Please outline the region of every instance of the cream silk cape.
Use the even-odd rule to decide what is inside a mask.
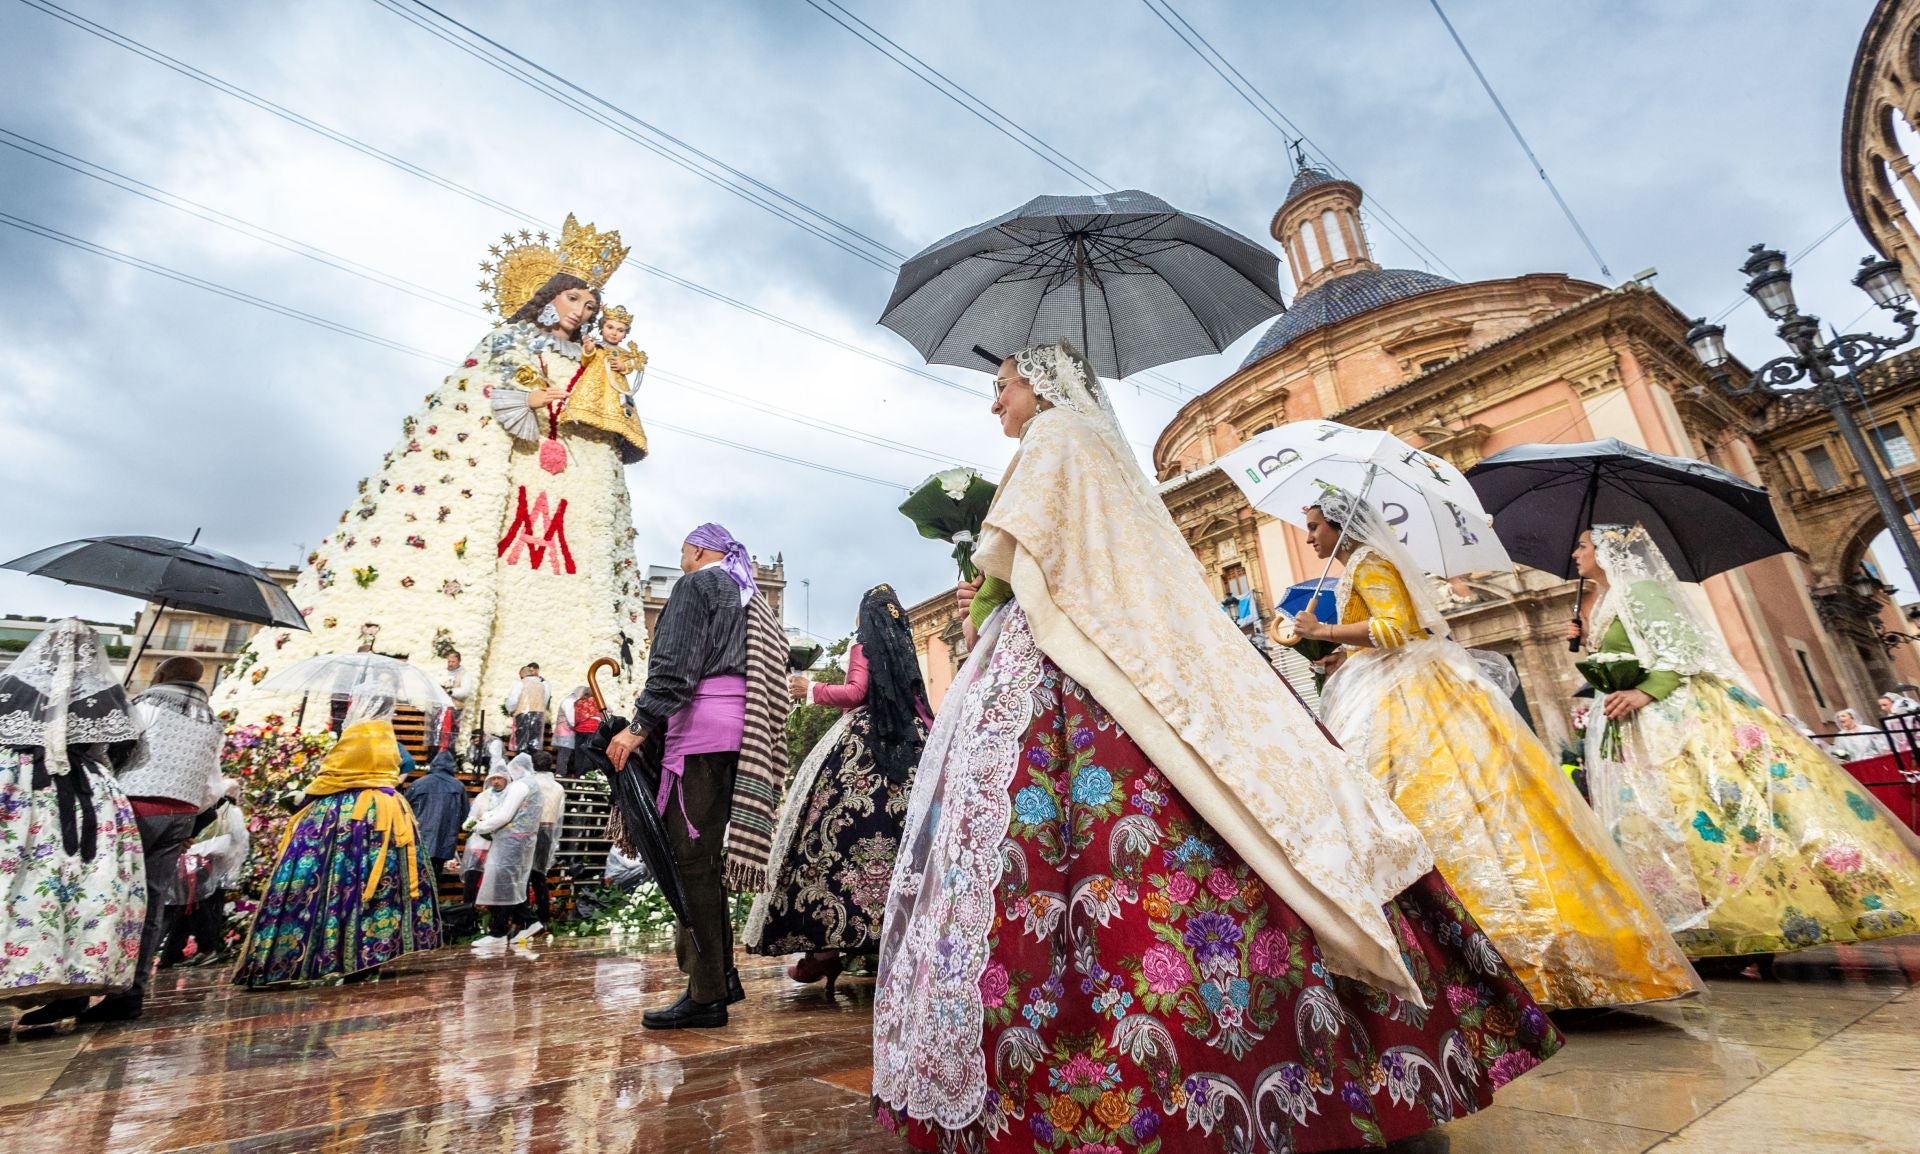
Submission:
[[[1404,963],[1382,906],[1435,867],[1424,839],[1365,770],[1329,744],[1211,597],[1193,554],[1130,460],[1121,460],[1092,417],[1057,407],[1033,418],[987,518],[974,559],[983,572],[1009,581],[1043,652],[1094,695],[1203,818],[1254,868],[1268,887],[1313,929],[1328,968],[1423,1006],[1423,999]]]

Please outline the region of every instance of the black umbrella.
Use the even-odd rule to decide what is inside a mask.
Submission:
[[[0,566],[69,583],[137,597],[158,603],[162,610],[178,607],[257,624],[306,630],[305,621],[289,595],[264,571],[236,558],[187,542],[144,536],[106,536],[73,541],[36,551]],[[158,617],[155,613],[139,648],[144,650]],[[138,651],[128,665],[129,678],[138,659]]]
[[[656,807],[665,741],[663,732],[650,733],[640,747],[629,755],[623,770],[615,772],[607,749],[613,738],[629,727],[628,719],[605,712],[605,700],[596,678],[603,667],[618,673],[618,664],[602,657],[589,666],[587,678],[590,691],[604,713],[599,729],[576,748],[574,760],[589,769],[598,770],[609,783],[611,799],[619,814],[626,838],[647,868],[679,924],[693,940],[696,951],[701,947],[688,918],[689,904],[663,816]]]
[[[1642,524],[1682,580],[1695,582],[1765,557],[1791,550],[1764,489],[1706,462],[1655,453],[1614,439],[1582,443],[1518,445],[1487,458],[1465,472],[1492,518],[1494,530],[1515,561],[1568,578],[1578,576],[1571,554],[1581,533],[1595,524]]]
[[[655,806],[660,778],[665,736],[650,733],[640,748],[629,755],[623,771],[614,771],[607,751],[608,743],[628,726],[628,719],[609,714],[604,716],[599,729],[574,752],[575,763],[600,772],[609,781],[611,800],[617,808],[628,841],[658,885],[675,918],[694,940],[696,950],[701,946],[688,918],[689,905],[663,817]]]
[[[1091,196],[1041,196],[1002,216],[953,234],[905,262],[881,321],[911,342],[930,362],[978,368],[1018,348],[1063,337],[1075,341],[1100,375],[1116,379],[1175,360],[1219,352],[1250,328],[1284,309],[1277,280],[1277,256],[1267,248],[1210,220],[1182,212],[1144,192],[1129,190]]]

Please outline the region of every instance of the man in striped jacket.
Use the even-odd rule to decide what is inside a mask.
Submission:
[[[656,1029],[725,1026],[730,1005],[744,998],[732,964],[732,931],[727,892],[755,892],[764,887],[774,819],[786,770],[784,731],[786,700],[784,631],[755,583],[752,556],[723,527],[708,523],[691,532],[681,550],[682,570],[654,630],[644,690],[636,701],[629,729],[609,742],[608,755],[617,772],[649,733],[662,732],[665,740],[659,800],[689,906],[687,923],[677,927],[676,956],[689,981],[686,994],[671,1007],[646,1012],[642,1025]]]

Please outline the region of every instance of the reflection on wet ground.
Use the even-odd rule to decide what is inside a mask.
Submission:
[[[379,984],[253,994],[224,985],[225,972],[164,971],[143,1021],[79,1034],[31,1036],[0,1047],[0,1150],[15,1154],[45,1151],[410,1152],[549,1154],[722,1150],[734,1153],[901,1150],[903,1145],[873,1128],[867,1103],[870,983],[844,979],[837,1002],[786,980],[783,962],[743,960],[748,996],[725,1031],[641,1031],[640,1010],[672,1000],[682,986],[669,953],[595,939],[484,959],[459,948],[412,960]],[[1920,976],[1920,940],[1818,950],[1780,960],[1775,980],[1715,979],[1709,999],[1572,1022],[1565,1052],[1501,1092],[1494,1108],[1400,1145],[1405,1154],[1559,1152],[1912,1151],[1920,1148],[1920,1002],[1910,991]]]

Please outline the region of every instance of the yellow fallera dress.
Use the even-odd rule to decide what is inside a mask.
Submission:
[[[1920,864],[1914,836],[1851,775],[1743,688],[1709,671],[1681,676],[1633,643],[1621,619],[1604,611],[1595,614],[1600,653],[1633,654],[1647,674],[1637,687],[1656,699],[1619,725],[1617,748],[1609,748],[1598,716],[1588,727],[1588,777],[1597,812],[1651,899],[1689,956],[1704,957],[1786,952],[1823,944],[1860,941],[1920,932]],[[1640,580],[1628,590],[1668,645],[1683,645],[1690,626],[1661,582]]]
[[[1599,822],[1526,724],[1458,643],[1427,635],[1400,573],[1389,560],[1364,547],[1351,558],[1339,590],[1342,624],[1367,623],[1374,648],[1355,648],[1328,682],[1325,693],[1327,721],[1343,745],[1360,756],[1430,843],[1441,872],[1537,1001],[1555,1008],[1609,1006],[1671,999],[1699,991],[1700,983],[1674,940],[1617,855]]]

